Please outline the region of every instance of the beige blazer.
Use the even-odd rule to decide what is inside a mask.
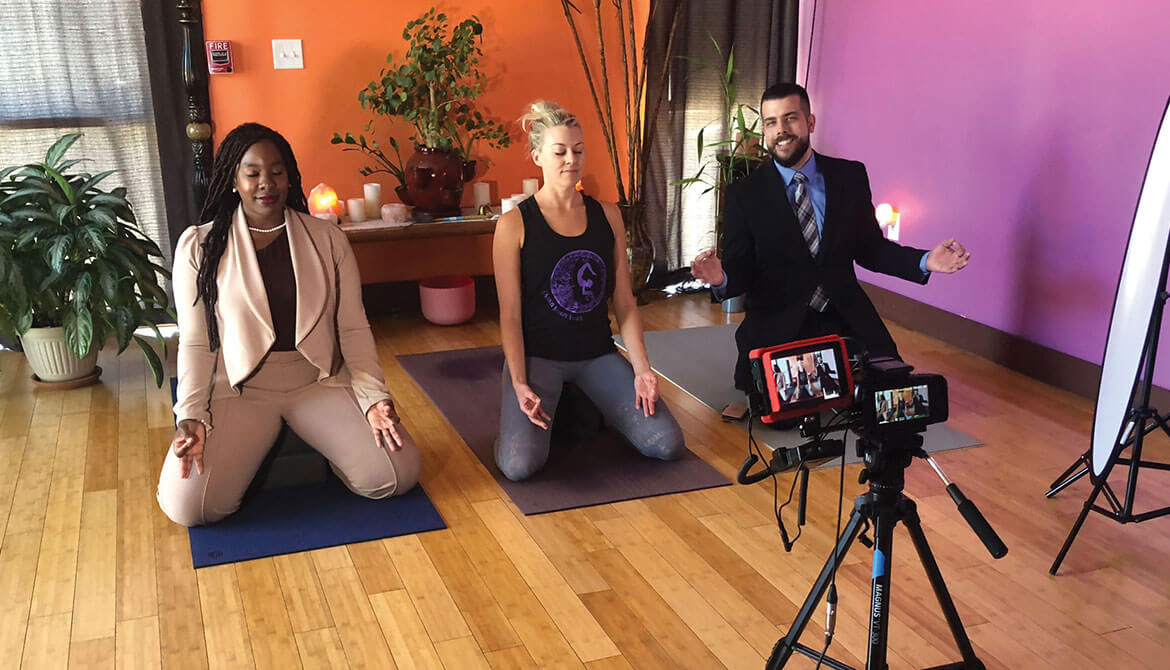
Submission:
[[[195,305],[197,275],[202,256],[201,244],[211,228],[211,223],[189,227],[181,235],[174,254],[173,283],[180,335],[177,357],[178,383],[175,415],[180,419],[197,419],[211,425],[210,400],[239,394],[241,385],[258,367],[276,339],[266,292],[242,209],[236,210],[217,275],[218,297],[216,309],[221,345],[217,353],[208,348],[205,307],[202,301]],[[319,370],[318,381],[329,386],[352,386],[363,413],[373,404],[389,397],[361,297],[361,284],[355,258],[344,232],[332,223],[285,208],[285,220],[296,282],[296,349]]]

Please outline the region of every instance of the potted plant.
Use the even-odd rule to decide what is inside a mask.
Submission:
[[[760,119],[758,110],[744,103],[736,103],[737,89],[734,79],[734,44],[729,48],[726,58],[717,40],[708,34],[720,61],[718,70],[721,93],[720,119],[709,123],[698,132],[696,145],[699,167],[693,176],[670,182],[672,186],[692,187],[703,186],[702,194],[714,193],[716,199],[714,229],[717,250],[722,251],[723,201],[725,189],[732,183],[751,172],[758,165],[768,159],[768,153],[762,142],[763,138],[759,128]],[[715,124],[718,131],[724,123],[728,129],[727,136],[708,142],[705,138],[706,131]],[[700,70],[715,69],[702,61],[688,58]]]
[[[84,161],[64,158],[81,133],[65,134],[50,147],[43,162],[9,167],[0,170],[0,286],[0,335],[19,339],[38,381],[57,382],[95,376],[96,355],[111,334],[121,354],[132,340],[140,347],[158,385],[162,383],[162,361],[150,344],[134,333],[142,324],[152,327],[160,342],[165,342],[153,319],[160,312],[170,313],[168,296],[159,283],[158,276],[169,277],[169,272],[151,259],[163,257],[158,246],[139,229],[124,187],[103,191],[98,185],[114,171],[92,173],[70,171]]]
[[[483,26],[475,16],[451,27],[446,14],[431,8],[422,16],[407,23],[402,35],[409,47],[399,62],[391,53],[377,80],[372,81],[357,95],[362,107],[389,118],[400,118],[413,126],[415,151],[403,166],[396,141],[390,141],[399,161],[390,160],[377,142],[367,142],[365,136],[335,135],[332,142],[368,154],[380,167],[369,171],[386,171],[395,176],[406,189],[395,189],[406,203],[432,216],[458,215],[464,182],[474,178],[475,168],[472,152],[477,141],[484,141],[494,148],[507,147],[510,139],[505,126],[486,118],[473,101],[483,93],[486,75],[479,71]]]
[[[356,151],[366,154],[373,162],[373,166],[364,166],[359,169],[359,173],[363,176],[369,176],[376,173],[385,173],[394,177],[399,184],[394,190],[405,203],[406,197],[406,180],[399,145],[395,137],[389,137],[389,142],[394,153],[393,158],[386,154],[378,141],[371,139],[368,143],[364,134],[360,134],[356,139],[352,133],[347,133],[343,136],[339,133],[335,132],[330,144],[344,144],[343,151]],[[365,126],[365,132],[372,132],[373,119]]]
[[[697,70],[712,69],[717,70],[721,92],[721,105],[720,118],[708,124],[698,132],[696,145],[699,167],[693,176],[670,182],[683,188],[703,186],[702,194],[713,193],[715,197],[714,237],[717,253],[722,256],[724,197],[726,188],[741,177],[745,176],[768,159],[768,153],[762,142],[763,138],[759,128],[759,111],[746,104],[736,103],[737,89],[735,82],[734,45],[729,48],[726,57],[717,40],[709,34],[709,38],[719,58],[718,69],[696,59],[687,59],[697,66]],[[743,296],[729,296],[723,300],[723,310],[729,312],[742,312]],[[725,123],[728,130],[727,135],[711,142],[705,141],[705,133],[714,124],[720,124],[715,128],[720,131]]]

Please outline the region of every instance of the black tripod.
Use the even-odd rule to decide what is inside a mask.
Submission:
[[[905,470],[915,457],[925,458],[947,485],[947,490],[972,528],[996,558],[1006,555],[1007,549],[976,508],[943,473],[931,457],[922,448],[922,435],[910,434],[883,443],[870,439],[859,439],[857,449],[866,466],[862,473],[862,483],[868,481],[869,491],[856,499],[853,512],[835,548],[803,604],[787,635],[777,642],[766,666],[767,670],[782,669],[795,651],[816,660],[822,656],[820,652],[798,642],[816,607],[853,542],[858,539],[873,549],[873,566],[867,670],[887,670],[886,655],[890,611],[892,546],[894,528],[900,522],[905,524],[963,660],[930,670],[982,670],[985,666],[976,656],[921,526],[915,503],[903,494]],[[822,663],[836,670],[853,670],[850,666],[826,656]],[[867,528],[872,521],[875,539],[871,541],[862,534],[863,523]],[[889,445],[895,441],[903,443],[894,448]]]
[[[1159,427],[1170,437],[1170,414],[1163,416],[1149,405],[1159,337],[1165,303],[1170,294],[1161,290],[1155,300],[1153,313],[1144,345],[1142,362],[1129,404],[1125,429],[1121,431],[1112,449],[1110,457],[1099,477],[1091,475],[1091,449],[1083,454],[1052,484],[1046,497],[1051,498],[1088,473],[1095,485],[1050,569],[1050,574],[1055,575],[1091,510],[1123,523],[1140,522],[1170,514],[1170,506],[1136,514],[1133,511],[1139,469],[1143,467],[1158,470],[1170,470],[1170,464],[1142,460],[1143,438]],[[1114,467],[1119,464],[1129,467],[1124,503],[1119,499],[1107,481]],[[1095,504],[1096,498],[1103,493],[1109,506],[1108,510]],[[1125,449],[1132,449],[1130,457],[1125,459],[1121,455]]]

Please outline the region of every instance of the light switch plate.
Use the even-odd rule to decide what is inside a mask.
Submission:
[[[303,69],[304,67],[302,44],[302,40],[298,39],[274,39],[272,42],[274,69]]]

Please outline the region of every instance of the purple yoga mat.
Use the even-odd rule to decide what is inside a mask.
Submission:
[[[666,462],[642,456],[615,431],[608,428],[584,441],[553,441],[549,460],[545,468],[524,482],[513,482],[504,477],[494,463],[493,446],[498,433],[503,355],[500,347],[490,347],[397,356],[400,363],[432,400],[521,511],[528,515],[731,484],[727,478],[689,451],[679,460]]]

